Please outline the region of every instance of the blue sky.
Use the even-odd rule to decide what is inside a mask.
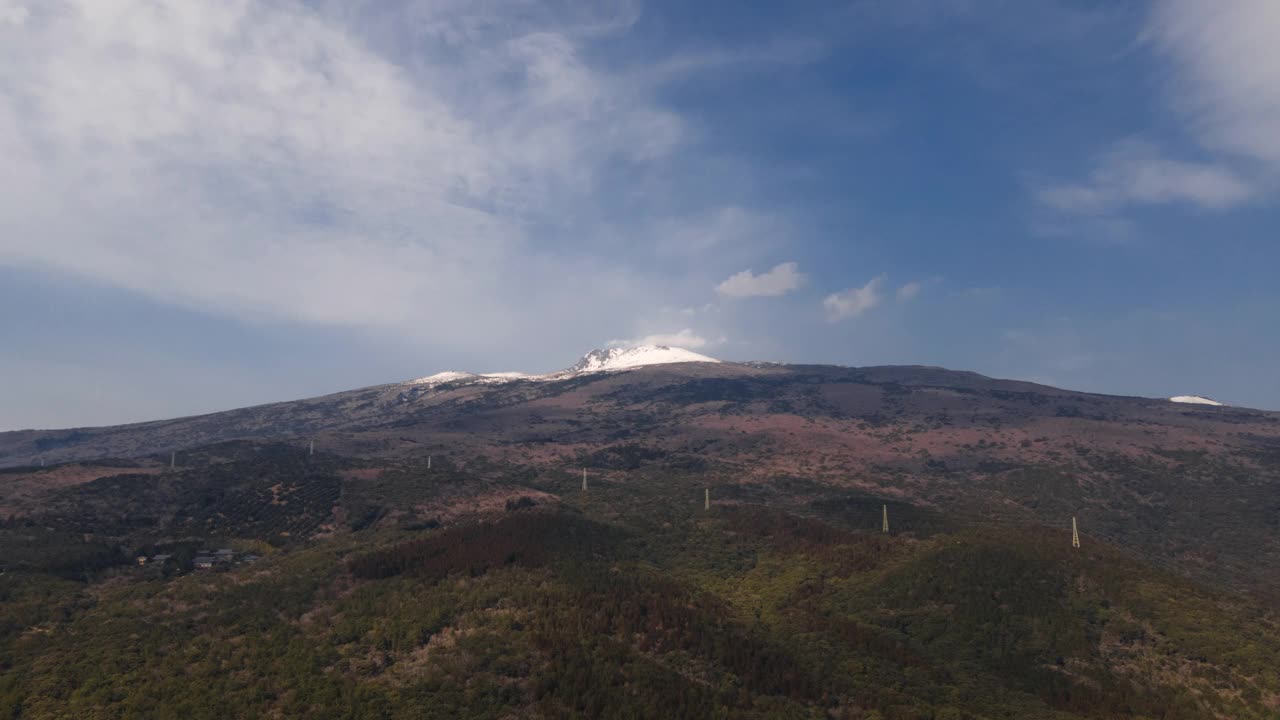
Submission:
[[[1280,242],[1280,132],[1280,6],[1267,0],[1108,3],[1082,0],[857,0],[847,3],[406,1],[0,0],[0,379],[0,429],[106,424],[210,411],[416,377],[447,369],[552,371],[607,343],[667,342],[723,358],[848,364],[932,364],[1098,392],[1154,396],[1199,393],[1231,403],[1280,410]]]

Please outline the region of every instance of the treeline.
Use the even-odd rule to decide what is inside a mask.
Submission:
[[[831,567],[837,573],[863,572],[877,568],[892,551],[895,540],[880,534],[852,532],[817,520],[758,506],[739,506],[724,509],[720,514],[734,532],[766,542],[771,549],[783,553],[802,552]]]
[[[41,500],[36,519],[40,524],[69,532],[108,536],[134,542],[152,537],[215,534],[262,539],[277,545],[291,544],[307,538],[332,517],[332,510],[341,497],[341,480],[331,460],[307,457],[305,449],[267,445],[256,451],[235,446],[227,450],[236,452],[236,460],[226,460],[211,450],[178,453],[176,471],[162,474],[126,473],[102,477],[80,485],[50,490]]]
[[[584,717],[699,717],[716,707],[750,707],[753,695],[776,696],[803,703],[819,701],[833,690],[829,680],[767,635],[763,628],[754,628],[732,621],[733,611],[712,594],[694,591],[678,581],[649,574],[637,578],[611,569],[607,560],[615,556],[621,537],[607,526],[567,513],[534,512],[513,514],[493,521],[442,529],[428,536],[350,559],[348,568],[355,577],[375,580],[402,575],[439,579],[458,572],[476,577],[496,568],[555,565],[556,576],[570,587],[568,593],[539,594],[521,614],[529,619],[522,629],[550,664],[533,678],[532,699],[544,708],[570,709]],[[710,689],[687,680],[647,658],[672,656],[691,657],[731,679],[728,688]]]
[[[1002,678],[1009,685],[1039,696],[1050,706],[1071,712],[1106,717],[1146,717],[1173,720],[1204,717],[1207,711],[1194,694],[1153,680],[1139,685],[1096,664],[1111,596],[1119,595],[1118,587],[1128,580],[1117,572],[1122,568],[1072,552],[1031,531],[982,530],[967,535],[909,563],[888,577],[875,599],[881,605],[895,608],[893,628],[924,652],[949,659],[955,667],[971,661]],[[939,607],[947,607],[945,616],[938,614]]]
[[[546,564],[550,558],[561,555],[567,558],[606,554],[618,544],[618,532],[606,526],[569,513],[523,512],[505,516],[495,521],[473,523],[445,528],[421,539],[405,542],[386,549],[358,556],[349,561],[348,568],[355,577],[366,579],[380,579],[405,574],[441,579],[457,571],[479,576],[493,567],[512,565],[532,568]]]
[[[1080,552],[1038,531],[990,527],[920,541],[849,529],[767,508],[724,504],[705,514],[661,516],[663,504],[624,499],[595,517],[526,502],[516,495],[500,518],[426,531],[404,542],[372,550],[365,543],[377,534],[343,536],[278,554],[267,573],[194,576],[170,582],[116,582],[85,593],[83,585],[32,573],[0,575],[0,717],[305,717],[478,720],[504,717],[658,719],[675,718],[945,720],[1069,717],[1186,720],[1203,717],[1270,718],[1277,643],[1272,615],[1253,615],[1092,547]],[[30,522],[5,525],[29,549],[40,540]]]
[[[54,530],[35,524],[28,518],[0,520],[0,571],[30,571],[46,573],[66,578],[84,580],[86,575],[130,561],[120,546],[106,542],[85,539],[82,535]]]
[[[575,589],[568,599],[569,613],[556,612],[553,605],[564,600],[548,596],[532,614],[531,624],[543,648],[552,653],[577,647],[603,637],[634,646],[641,653],[660,655],[673,652],[687,653],[704,659],[736,676],[749,692],[800,699],[819,697],[825,687],[802,662],[761,633],[731,620],[732,610],[713,595],[692,591],[679,582],[656,576],[629,576],[596,564],[585,564],[560,573]]]

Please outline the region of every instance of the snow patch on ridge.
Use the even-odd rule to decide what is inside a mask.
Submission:
[[[646,345],[627,348],[612,348],[605,350],[594,350],[588,353],[575,365],[565,370],[548,374],[532,375],[520,372],[474,373],[458,371],[446,371],[409,381],[409,385],[432,387],[449,384],[456,385],[492,385],[518,381],[540,382],[563,379],[586,373],[618,371],[651,365],[687,362],[720,363],[716,359],[677,347]]]
[[[480,377],[472,373],[456,371],[444,371],[425,377],[416,379],[408,382],[417,385],[435,385],[472,379]]]
[[[410,381],[406,384],[431,387],[448,384],[486,384],[484,385],[499,384],[516,380],[527,379],[536,379],[540,376],[531,376],[518,372],[507,372],[479,374],[459,371],[446,371]]]
[[[688,362],[699,362],[720,363],[716,359],[677,347],[649,345],[626,348],[612,348],[605,350],[594,350],[586,355],[568,371],[574,373],[595,372],[626,369],[649,365]]]
[[[1225,404],[1211,399],[1200,396],[1188,395],[1169,397],[1170,401],[1178,403],[1198,404],[1216,406],[1225,406]]]

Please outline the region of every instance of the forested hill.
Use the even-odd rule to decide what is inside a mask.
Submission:
[[[12,518],[0,530],[7,570],[0,577],[0,712],[18,718],[206,718],[251,717],[384,718],[674,718],[1274,718],[1280,707],[1280,619],[1265,601],[1182,578],[1085,532],[1075,549],[1068,531],[1030,523],[983,524],[896,499],[790,478],[744,483],[724,468],[622,455],[613,468],[591,467],[585,492],[580,471],[451,459],[389,463],[317,453],[291,446],[238,443],[199,450],[207,470],[121,473],[55,492],[45,512]],[[204,570],[191,564],[202,547],[226,547],[257,558]],[[139,566],[133,557],[173,557]]]
[[[800,478],[830,487],[893,498],[983,522],[1035,523],[1065,528],[1076,515],[1092,533],[1201,580],[1270,592],[1280,591],[1280,413],[1083,393],[929,367],[850,368],[772,364],[678,363],[611,372],[491,383],[477,376],[386,385],[319,398],[184,419],[109,428],[0,433],[0,466],[10,464],[11,487],[0,500],[20,513],[43,503],[44,492],[117,473],[113,467],[94,469],[103,457],[131,463],[137,472],[182,471],[199,477],[206,457],[201,448],[232,439],[285,443],[378,464],[421,461],[431,456],[469,463],[517,464],[541,471],[585,464],[602,469],[632,469],[659,462],[732,469],[736,482],[769,483],[780,477]]]
[[[303,402],[138,426],[0,435],[0,638],[0,717],[23,718],[913,718],[1276,718],[1280,704],[1280,414],[1087,394],[931,368],[854,368],[694,363],[538,381],[447,381],[390,385]]]

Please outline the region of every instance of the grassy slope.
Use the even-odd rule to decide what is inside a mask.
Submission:
[[[894,525],[914,532],[888,536],[851,530],[878,521],[878,506],[855,498],[779,508],[766,493],[702,512],[697,477],[674,475],[616,483],[598,481],[587,495],[572,491],[574,476],[526,477],[536,489],[561,493],[565,504],[497,513],[495,525],[467,528],[464,521],[433,530],[367,529],[301,545],[234,572],[146,580],[127,573],[88,585],[45,575],[14,573],[1,576],[0,717],[71,718],[339,717],[343,718],[668,717],[1067,718],[1076,717],[1271,718],[1279,711],[1280,630],[1276,616],[1235,596],[1214,594],[1092,542],[1076,552],[1057,530],[966,527],[940,516],[894,506]]]

